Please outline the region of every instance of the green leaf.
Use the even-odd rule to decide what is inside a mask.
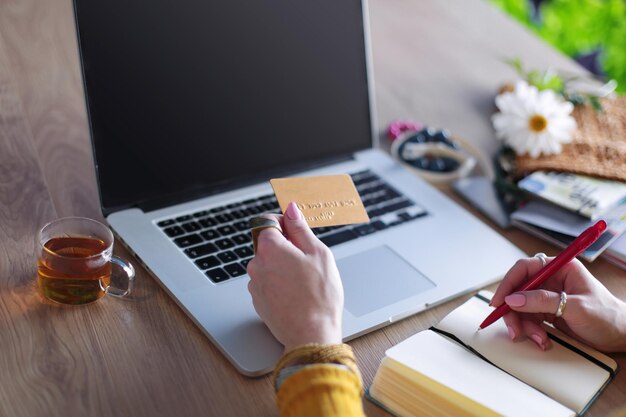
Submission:
[[[598,97],[593,96],[589,96],[589,101],[594,110],[599,111],[603,111],[603,108],[601,103],[598,98]]]
[[[504,62],[513,67],[520,76],[525,78],[525,73],[523,68],[523,64],[520,58],[518,57],[514,58],[506,59]]]
[[[536,86],[540,91],[549,89],[558,92],[562,91],[564,87],[564,80],[557,74],[550,73],[546,71],[541,72],[536,70],[533,70],[527,73],[527,80],[530,84]]]

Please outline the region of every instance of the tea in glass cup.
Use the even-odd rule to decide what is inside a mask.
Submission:
[[[113,255],[113,235],[109,228],[95,220],[79,217],[69,217],[56,220],[45,225],[39,233],[38,275],[37,279],[40,292],[46,298],[59,303],[76,305],[87,304],[102,298],[107,293],[115,296],[122,297],[130,294],[135,274],[132,265]],[[111,285],[111,278],[113,263],[123,270],[128,283],[126,289],[121,289]]]

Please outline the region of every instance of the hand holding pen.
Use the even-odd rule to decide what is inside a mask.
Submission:
[[[495,306],[506,305],[510,311],[503,316],[510,338],[515,341],[529,337],[543,350],[549,347],[549,340],[546,332],[540,324],[544,321],[551,322],[558,328],[573,337],[602,351],[626,351],[626,303],[613,295],[575,258],[564,264],[548,279],[534,289],[518,290],[536,276],[544,267],[544,260],[546,265],[554,261],[555,257],[538,256],[520,260],[508,271],[493,297],[491,305]],[[555,317],[562,300],[561,292],[567,294],[566,306],[560,317]]]

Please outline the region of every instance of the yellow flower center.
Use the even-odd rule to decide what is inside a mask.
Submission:
[[[528,122],[528,126],[531,131],[535,133],[539,133],[546,129],[548,124],[548,120],[542,115],[538,114],[535,114],[530,117]]]

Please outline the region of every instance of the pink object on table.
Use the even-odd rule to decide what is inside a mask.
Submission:
[[[388,128],[387,135],[390,141],[393,141],[399,137],[403,132],[408,131],[418,131],[424,128],[422,124],[410,121],[401,121],[397,120],[390,123]]]

